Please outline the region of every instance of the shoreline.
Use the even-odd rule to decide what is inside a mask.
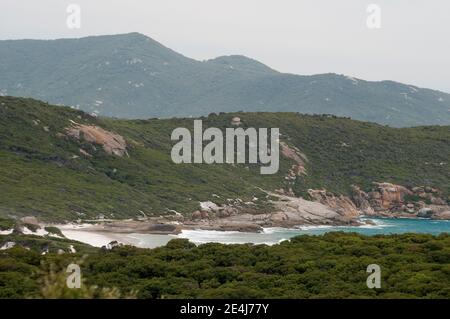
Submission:
[[[79,241],[95,247],[100,247],[105,246],[114,241],[116,241],[126,245],[130,245],[144,248],[142,241],[139,237],[139,235],[144,235],[153,237],[155,240],[155,247],[144,247],[147,248],[152,248],[160,246],[160,243],[167,243],[170,239],[178,238],[174,235],[168,234],[150,234],[152,233],[144,234],[137,233],[117,232],[103,231],[94,228],[97,225],[87,224],[76,225],[74,224],[64,224],[60,225],[53,225],[58,228],[59,228],[65,237],[69,239]]]
[[[217,230],[193,229],[186,228],[181,230],[178,234],[161,234],[126,232],[113,232],[103,229],[97,225],[87,224],[78,225],[74,224],[54,225],[59,228],[67,238],[86,243],[96,247],[100,247],[105,246],[114,241],[127,245],[130,245],[141,248],[153,248],[163,246],[172,239],[183,238],[187,239],[196,244],[212,243],[233,244],[245,244],[247,243],[272,245],[299,235],[321,235],[331,231],[337,231],[354,232],[372,235],[383,233],[398,233],[411,232],[436,234],[440,232],[450,233],[450,222],[445,220],[440,220],[409,218],[400,218],[372,217],[362,217],[363,221],[370,221],[372,222],[360,225],[303,225],[288,228],[282,227],[271,227],[263,228],[261,232],[252,232]],[[421,229],[419,223],[426,223],[426,227],[431,229]],[[408,225],[413,225],[410,229]]]

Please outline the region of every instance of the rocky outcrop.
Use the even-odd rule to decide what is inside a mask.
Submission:
[[[209,213],[206,211],[197,211],[193,212],[191,217],[193,221],[194,220],[209,219]]]
[[[19,219],[20,222],[24,224],[34,225],[39,226],[39,222],[37,218],[33,216],[27,216]]]
[[[308,200],[291,195],[284,191],[276,193],[266,192],[267,206],[271,208],[264,211],[253,202],[245,202],[240,199],[227,199],[225,204],[218,204],[211,201],[199,202],[198,209],[188,216],[181,216],[174,211],[172,215],[146,218],[142,221],[124,221],[104,222],[90,229],[100,231],[134,233],[177,234],[183,229],[194,229],[249,232],[258,232],[267,227],[283,227],[288,228],[315,225],[346,225],[356,226],[369,222],[358,219],[362,215],[390,217],[419,217],[437,219],[450,219],[450,206],[443,205],[426,204],[422,201],[416,202],[410,201],[418,195],[413,191],[402,186],[388,183],[376,183],[370,192],[365,192],[357,186],[352,187],[352,198],[341,195],[334,194],[323,189],[319,190],[309,189],[308,194],[312,200]],[[431,193],[437,198],[438,191],[434,189]]]
[[[102,248],[104,247],[109,250],[111,250],[117,247],[123,246],[122,245],[122,244],[115,240],[113,241],[112,241],[108,244],[107,245],[102,247]]]
[[[421,209],[419,212],[418,217],[422,217],[434,219],[439,220],[449,220],[450,218],[450,205],[437,205],[431,204],[426,207]],[[425,216],[419,216],[420,212],[425,213]]]
[[[370,196],[365,192],[361,190],[358,186],[354,185],[352,185],[352,200],[355,205],[357,209],[359,209],[362,214],[370,216],[375,214],[375,212],[370,203]]]
[[[386,183],[374,183],[374,187],[371,191],[367,193],[363,191],[357,186],[352,186],[352,199],[356,206],[364,215],[373,216],[380,216],[391,217],[395,216],[443,219],[448,219],[447,211],[450,211],[450,208],[445,200],[440,197],[442,193],[438,190],[430,187],[416,187],[409,189],[403,186],[384,182]]]
[[[426,218],[430,218],[436,213],[430,208],[421,208],[417,213],[417,217]]]
[[[238,199],[233,200],[229,199],[227,204],[219,205],[211,201],[199,202],[199,210],[195,211],[191,214],[191,220],[197,221],[200,220],[211,220],[227,218],[235,215],[248,213],[250,211],[255,210],[253,202],[243,202],[242,200]]]
[[[441,220],[450,220],[450,209],[441,212],[437,212],[431,216],[432,219]]]
[[[305,225],[360,225],[359,217],[363,215],[368,216],[399,217],[419,217],[439,219],[445,219],[449,218],[450,207],[446,205],[427,205],[424,201],[415,202],[411,200],[418,196],[417,191],[422,192],[422,187],[414,191],[403,186],[390,183],[374,183],[374,188],[369,192],[365,192],[356,185],[352,186],[352,197],[332,193],[324,189],[309,189],[308,194],[312,201],[299,198],[281,188],[275,193],[267,193],[271,198],[276,196],[277,200],[272,199],[268,201],[272,207],[272,213],[247,213],[238,205],[217,205],[212,202],[200,202],[200,209],[192,214],[189,227],[205,229],[234,230],[242,231],[243,229],[257,231],[263,227],[291,227]],[[427,194],[439,194],[438,190],[429,188],[423,191]],[[438,197],[426,195],[430,202],[433,197],[435,202],[439,202]],[[419,198],[425,197],[422,194]]]
[[[410,189],[403,186],[385,182],[381,183],[375,182],[372,190],[368,192],[363,191],[357,185],[352,185],[352,190],[351,199],[345,196],[333,194],[324,190],[308,190],[308,194],[314,201],[319,202],[342,215],[351,218],[356,218],[360,215],[368,216],[391,217],[415,217],[439,219],[450,219],[449,216],[450,207],[445,200],[440,197],[441,191],[430,187],[417,187]]]
[[[291,180],[291,181],[295,180],[297,176],[307,175],[306,171],[305,164],[308,160],[306,156],[296,147],[291,147],[284,142],[280,140],[280,151],[283,156],[292,160],[296,163],[293,164],[285,177],[286,180]]]
[[[308,192],[309,196],[315,201],[320,203],[326,206],[335,211],[342,216],[346,218],[351,219],[357,218],[360,214],[360,212],[356,206],[349,197],[341,195],[335,195],[325,190],[317,190],[309,189]]]
[[[356,218],[359,214],[356,210],[350,211],[343,209],[344,204],[351,208],[351,200],[339,197],[335,197],[337,202],[342,201],[342,207],[335,206],[334,208],[329,207],[319,202],[309,201],[301,198],[273,193],[267,193],[271,198],[269,202],[273,209],[271,212],[263,213],[246,213],[242,206],[233,206],[229,205],[219,206],[214,210],[194,212],[190,221],[185,221],[184,227],[196,229],[219,230],[225,230],[255,232],[260,231],[265,227],[292,227],[304,225],[360,225]]]
[[[87,125],[79,124],[73,121],[72,122],[72,126],[67,128],[66,131],[67,136],[74,138],[78,140],[83,140],[89,143],[101,145],[106,153],[110,155],[115,155],[121,157],[125,155],[128,155],[127,150],[127,145],[124,138],[117,134],[107,131],[100,127],[92,125]],[[86,156],[90,156],[90,154],[83,154]],[[83,152],[87,153],[86,151]]]
[[[369,201],[372,208],[376,211],[386,211],[397,210],[401,208],[404,203],[404,199],[406,195],[412,195],[413,193],[404,186],[397,185],[390,183],[380,183],[374,182],[375,189],[369,193]]]
[[[282,225],[285,227],[300,225],[355,225],[359,224],[356,220],[359,214],[352,202],[348,198],[340,197],[332,197],[322,193],[322,191],[315,191],[311,190],[313,194],[318,197],[316,201],[309,201],[302,198],[278,195],[279,200],[272,202],[276,212],[270,215],[270,220],[274,223],[273,227]],[[323,199],[322,195],[326,196]]]
[[[447,204],[445,200],[441,198],[441,192],[437,189],[431,187],[427,187],[421,186],[420,187],[416,187],[412,188],[412,191],[414,195],[422,200],[430,203],[433,205],[445,205]]]
[[[180,230],[176,222],[172,222],[166,219],[162,220],[156,219],[148,219],[150,220],[142,221],[120,220],[101,223],[89,229],[95,231],[101,231],[119,233],[139,233],[162,234],[178,234]]]

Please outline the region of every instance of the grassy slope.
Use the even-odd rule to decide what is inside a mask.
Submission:
[[[284,177],[292,162],[283,158],[279,174],[270,176],[259,175],[259,166],[250,166],[173,164],[170,158],[170,134],[175,127],[192,127],[193,119],[143,120],[127,120],[97,119],[69,108],[53,106],[35,100],[5,97],[0,97],[0,215],[36,215],[44,219],[67,220],[79,218],[81,213],[86,217],[94,217],[100,213],[115,217],[131,217],[140,215],[140,209],[149,215],[161,215],[171,208],[186,214],[198,208],[198,201],[213,200],[220,203],[229,198],[251,199],[255,196],[261,198],[261,193],[256,187],[273,190],[284,185]],[[238,113],[246,127],[279,127],[284,139],[290,144],[299,147],[309,159],[307,166],[308,176],[297,180],[294,191],[301,196],[308,188],[325,188],[337,193],[348,193],[351,184],[357,184],[368,190],[372,181],[389,181],[409,186],[428,185],[440,188],[446,195],[450,194],[450,177],[448,160],[450,156],[450,127],[425,127],[397,129],[341,118],[299,115],[294,113]],[[121,158],[107,155],[98,146],[95,152],[90,145],[80,145],[95,156],[72,158],[79,153],[80,144],[72,140],[58,137],[56,133],[63,133],[71,118],[79,123],[94,124],[124,136],[128,144],[130,157]],[[204,118],[204,126],[228,127],[233,114],[220,114]],[[268,208],[261,201],[259,209]],[[220,200],[212,195],[219,194]]]

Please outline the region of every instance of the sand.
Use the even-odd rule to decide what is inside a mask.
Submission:
[[[64,236],[70,239],[85,243],[95,247],[101,247],[106,245],[113,241],[117,241],[123,244],[144,248],[153,248],[163,246],[172,239],[177,238],[175,235],[157,235],[147,234],[125,233],[103,232],[95,229],[95,225],[87,224],[66,224],[64,225],[54,225],[60,229]]]

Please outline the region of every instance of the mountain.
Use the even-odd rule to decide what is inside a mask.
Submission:
[[[282,145],[279,172],[273,175],[260,175],[260,165],[202,164],[174,164],[171,159],[171,133],[177,127],[193,128],[193,119],[124,120],[92,117],[84,112],[31,99],[0,96],[0,217],[19,217],[33,215],[42,220],[62,221],[103,216],[121,218],[164,215],[173,210],[185,215],[199,209],[199,202],[213,201],[219,205],[227,203],[229,199],[251,204],[259,214],[272,209],[265,191],[272,192],[281,189],[306,198],[312,194],[308,189],[325,189],[337,195],[351,196],[353,184],[368,192],[373,186],[373,182],[391,182],[409,187],[422,186],[439,189],[444,199],[450,195],[450,172],[448,168],[450,155],[450,127],[433,126],[410,128],[391,128],[376,124],[329,116],[300,115],[295,113],[246,113],[214,114],[202,118],[204,127],[227,128],[234,117],[240,117],[241,127],[269,128],[280,127]],[[385,192],[390,192],[390,185]]]
[[[450,94],[389,81],[371,82],[335,74],[324,74],[308,76],[280,73],[259,62],[243,56],[226,56],[202,62],[188,58],[169,49],[148,37],[137,33],[118,35],[89,37],[77,39],[43,40],[10,40],[0,41],[0,94],[35,98],[55,104],[69,105],[93,114],[122,118],[183,117],[206,115],[213,112],[295,112],[311,114],[331,114],[398,127],[428,125],[450,125]]]

